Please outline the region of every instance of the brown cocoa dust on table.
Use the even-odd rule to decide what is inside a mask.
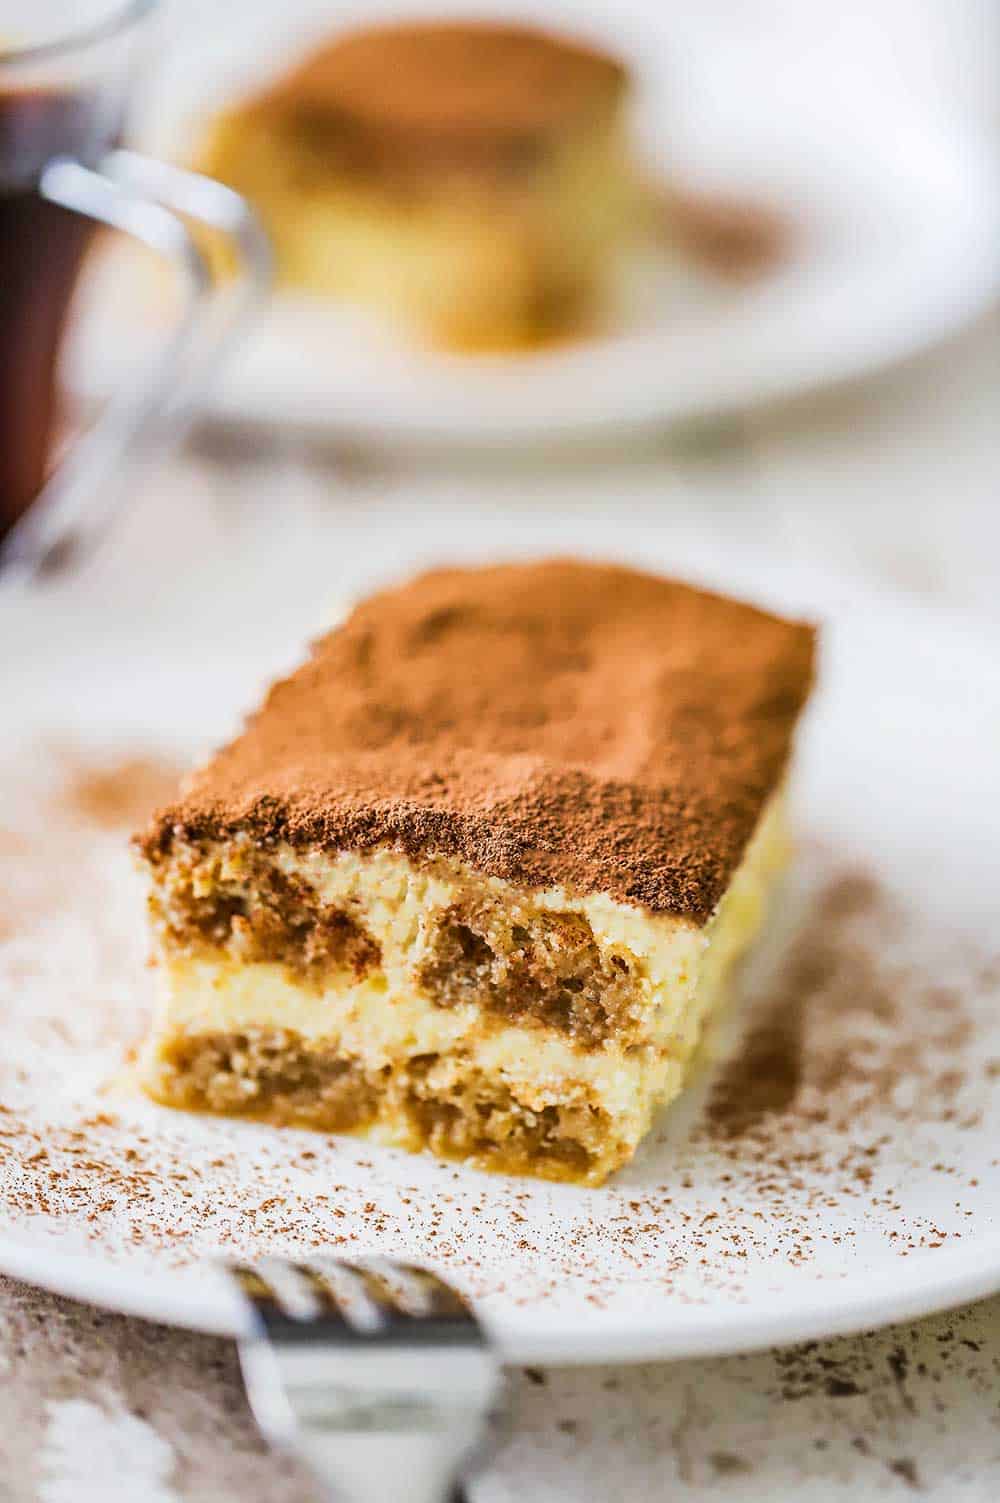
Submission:
[[[68,748],[62,754],[66,763],[66,773],[60,800],[69,815],[107,829],[122,828],[130,832],[170,798],[176,795],[180,780],[180,769],[171,762],[149,757],[134,756],[108,762],[81,759]]]
[[[222,1252],[240,1256],[376,1251],[430,1262],[479,1298],[527,1306],[569,1296],[597,1309],[613,1307],[637,1286],[682,1303],[753,1298],[746,1278],[820,1262],[829,1271],[867,1230],[901,1258],[973,1234],[986,1205],[961,1147],[1000,1088],[999,957],[965,934],[931,931],[871,872],[846,863],[831,845],[804,839],[795,875],[799,911],[765,976],[750,977],[731,1018],[740,1035],[718,1067],[703,1073],[705,1109],[680,1139],[669,1138],[677,1114],[666,1113],[634,1164],[599,1192],[553,1187],[375,1149],[362,1142],[166,1111],[115,1088],[125,1054],[145,1032],[148,1005],[144,916],[128,833],[175,780],[175,768],[155,757],[107,760],[52,747],[16,759],[0,776],[0,974],[0,1217],[6,1228],[81,1243],[104,1258],[147,1253],[160,1269]],[[910,1171],[932,1176],[941,1221],[909,1206],[901,1182]],[[829,1373],[830,1390],[846,1396],[850,1374]]]

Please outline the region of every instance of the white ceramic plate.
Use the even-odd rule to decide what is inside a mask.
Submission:
[[[624,1360],[732,1351],[905,1319],[1000,1288],[998,1137],[1000,1130],[1000,958],[995,919],[1000,840],[996,771],[1000,702],[996,644],[933,616],[853,602],[828,629],[821,687],[803,737],[793,805],[801,849],[765,944],[742,979],[738,1003],[709,1038],[701,1076],[629,1168],[600,1191],[488,1176],[339,1138],[173,1114],[109,1085],[143,1018],[140,912],[120,832],[68,825],[59,753],[25,752],[43,737],[86,736],[99,761],[134,746],[175,749],[226,732],[264,660],[206,648],[205,621],[191,617],[188,648],[178,612],[168,633],[125,631],[97,595],[25,617],[5,601],[4,639],[23,646],[5,665],[5,703],[15,706],[0,786],[0,827],[15,832],[0,869],[23,913],[0,948],[0,1000],[5,1041],[0,1079],[0,1269],[118,1310],[216,1331],[237,1331],[241,1312],[209,1261],[220,1254],[400,1253],[435,1265],[473,1294],[507,1356],[518,1361]]]
[[[456,357],[402,347],[359,315],[314,301],[279,295],[206,404],[221,416],[384,440],[470,442],[529,441],[641,428],[723,413],[873,370],[937,341],[979,311],[1000,289],[1000,180],[994,150],[922,92],[877,27],[858,37],[847,18],[817,47],[815,34],[780,12],[756,14],[752,29],[733,7],[670,6],[668,11],[633,0],[610,20],[600,6],[568,6],[553,2],[538,11],[630,53],[639,76],[638,134],[656,168],[718,192],[773,203],[794,225],[792,252],[774,271],[743,287],[726,287],[664,258],[632,269],[617,313],[600,335],[517,357]],[[266,67],[276,67],[318,30],[357,19],[356,7],[300,4],[291,16],[260,4],[241,8],[238,34],[225,7],[202,7],[168,53],[147,123],[153,150],[176,151],[197,116]],[[69,381],[86,396],[104,393],[140,365],[163,316],[163,285],[119,255],[95,271],[69,357]]]

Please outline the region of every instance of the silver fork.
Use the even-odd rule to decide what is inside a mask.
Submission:
[[[340,1503],[454,1503],[462,1497],[459,1479],[484,1443],[487,1420],[500,1404],[502,1384],[499,1362],[467,1303],[436,1275],[409,1265],[374,1259],[356,1263],[321,1258],[305,1266],[270,1257],[254,1266],[231,1264],[227,1270],[254,1311],[253,1332],[239,1343],[240,1359],[249,1401],[259,1428],[271,1444],[301,1457]]]

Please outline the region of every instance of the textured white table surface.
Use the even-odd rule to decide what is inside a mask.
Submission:
[[[872,384],[759,417],[636,447],[544,461],[407,460],[346,450],[309,454],[240,434],[208,440],[158,475],[80,588],[96,598],[110,590],[151,628],[170,625],[171,571],[183,565],[190,585],[216,578],[223,557],[231,592],[254,580],[264,547],[270,569],[296,577],[279,634],[288,639],[317,620],[318,603],[427,559],[537,548],[622,550],[631,531],[650,541],[650,561],[733,579],[826,576],[848,601],[855,590],[917,596],[942,610],[973,613],[1000,644],[1000,319],[993,317],[945,349]],[[671,1365],[514,1373],[512,1437],[470,1494],[475,1502],[704,1498],[737,1503],[926,1497],[939,1503],[1000,1498],[1000,1303],[999,1299],[912,1326],[760,1355]],[[289,1464],[267,1455],[253,1434],[230,1345],[101,1313],[0,1281],[0,1503],[307,1503],[310,1486]]]

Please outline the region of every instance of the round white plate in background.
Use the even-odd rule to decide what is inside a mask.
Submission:
[[[315,300],[279,293],[204,405],[214,415],[384,441],[479,442],[533,441],[638,429],[724,413],[875,370],[938,341],[980,311],[1000,291],[1000,178],[995,147],[973,120],[943,109],[918,68],[907,69],[907,28],[919,27],[920,14],[891,6],[881,27],[872,7],[845,7],[833,28],[814,9],[756,8],[752,19],[731,4],[658,6],[638,0],[614,8],[549,1],[525,8],[496,0],[496,14],[519,13],[584,33],[624,54],[637,70],[637,135],[654,169],[706,190],[774,205],[788,218],[792,235],[787,259],[753,282],[727,286],[661,254],[631,269],[616,318],[593,336],[525,354],[459,357],[401,346],[362,315]],[[346,0],[275,9],[257,0],[235,13],[226,5],[177,6],[177,25],[140,123],[151,150],[181,154],[200,116],[338,24],[356,23],[361,13]],[[165,303],[163,283],[119,251],[94,268],[68,356],[69,382],[83,397],[101,396],[136,370],[161,331]],[[420,8],[395,0],[391,13]]]

